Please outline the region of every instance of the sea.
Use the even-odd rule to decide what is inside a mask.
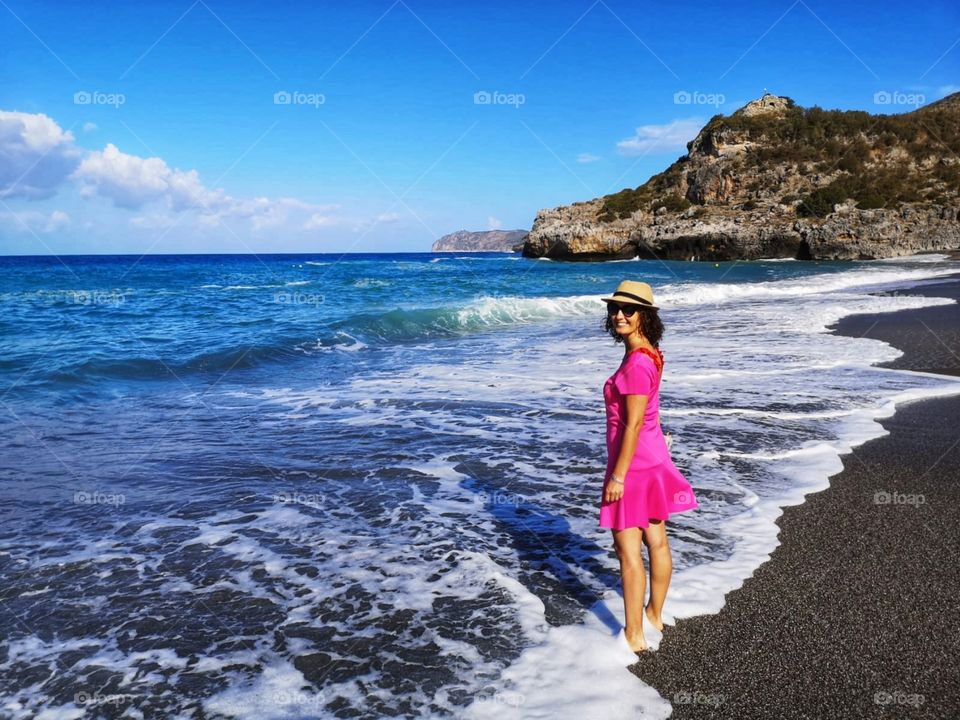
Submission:
[[[666,622],[722,609],[725,594],[741,585],[778,545],[776,518],[842,469],[840,456],[886,432],[876,420],[892,415],[898,403],[960,391],[951,378],[876,366],[901,352],[877,340],[836,336],[826,329],[843,316],[953,303],[901,292],[956,272],[943,254],[860,262],[558,262],[506,253],[1,257],[0,266],[0,718],[57,718],[666,718],[672,704],[626,669],[635,658],[624,640],[619,568],[609,531],[597,525],[606,455],[603,383],[619,366],[624,350],[604,331],[604,296],[626,278],[651,283],[665,323],[661,423],[673,435],[673,460],[694,488],[700,507],[667,523],[675,570],[664,614]]]

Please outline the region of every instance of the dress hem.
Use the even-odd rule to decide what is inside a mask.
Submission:
[[[669,521],[670,516],[686,512],[692,510],[699,509],[699,504],[680,510],[671,511],[666,518],[650,517],[646,525],[626,525],[622,527],[615,527],[598,523],[600,529],[621,530],[629,529],[635,527],[646,529],[649,527],[649,521],[652,520]]]

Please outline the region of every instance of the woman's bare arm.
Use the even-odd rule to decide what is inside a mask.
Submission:
[[[625,479],[637,447],[638,437],[643,425],[645,413],[649,396],[628,394],[625,402],[627,414],[627,418],[624,426],[621,445],[617,461],[612,471],[621,479]],[[607,482],[604,489],[604,499],[608,502],[617,501],[622,495],[624,485],[614,482]]]

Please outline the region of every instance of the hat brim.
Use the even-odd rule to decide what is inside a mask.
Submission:
[[[599,299],[603,302],[612,301],[627,304],[635,305],[641,308],[660,309],[659,306],[652,304],[639,303],[632,299],[623,297],[615,297],[603,297]]]

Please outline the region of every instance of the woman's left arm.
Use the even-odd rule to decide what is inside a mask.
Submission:
[[[627,417],[624,427],[620,449],[617,461],[613,469],[613,474],[622,480],[625,479],[637,447],[639,434],[643,426],[644,416],[648,401],[648,395],[627,394],[625,398]],[[620,499],[625,485],[608,480],[604,489],[605,502],[612,502]]]

